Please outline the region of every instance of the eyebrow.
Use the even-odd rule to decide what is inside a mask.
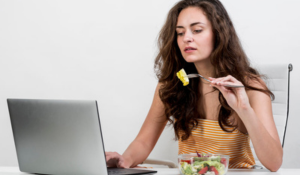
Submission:
[[[198,24],[202,24],[206,25],[204,23],[200,22],[197,22],[190,24],[191,27]],[[176,28],[185,28],[182,26],[176,26]]]

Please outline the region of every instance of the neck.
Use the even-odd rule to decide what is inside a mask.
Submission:
[[[199,74],[205,77],[206,78],[210,77],[214,77],[213,72],[214,72],[214,68],[212,64],[211,64],[209,60],[204,60],[200,62],[195,62],[194,64]]]

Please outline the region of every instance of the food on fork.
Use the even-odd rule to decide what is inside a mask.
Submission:
[[[182,68],[178,73],[177,71],[177,76],[182,82],[184,86],[187,86],[189,83],[189,79],[184,69]]]

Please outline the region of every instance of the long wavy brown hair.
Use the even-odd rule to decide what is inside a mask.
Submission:
[[[203,95],[201,90],[202,86],[199,79],[193,79],[188,86],[183,86],[175,74],[183,67],[187,74],[197,72],[194,63],[187,63],[184,59],[177,44],[176,26],[179,13],[184,9],[188,7],[199,7],[204,13],[212,25],[214,37],[214,48],[210,56],[210,60],[214,68],[214,77],[222,77],[231,75],[244,84],[246,90],[254,90],[263,92],[269,95],[274,99],[274,95],[259,79],[263,77],[255,69],[251,67],[247,57],[243,50],[231,20],[225,9],[219,0],[180,0],[169,12],[165,23],[159,34],[158,41],[159,52],[155,60],[155,71],[159,81],[162,85],[159,91],[159,95],[165,107],[165,116],[173,125],[175,132],[176,139],[184,140],[188,139],[191,134],[192,130],[196,128],[198,124],[198,119],[205,119],[204,105],[202,99]],[[218,117],[218,121],[221,128],[227,132],[231,132],[237,129],[237,125],[227,121],[229,117],[234,111],[227,103],[221,92],[219,92],[219,99],[220,103]],[[249,80],[261,83],[263,87],[262,89],[257,88],[249,85]],[[233,128],[232,130],[228,130],[225,126]]]

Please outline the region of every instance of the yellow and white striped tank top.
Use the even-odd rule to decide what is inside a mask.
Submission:
[[[222,130],[222,129],[219,125],[218,121],[203,119],[199,119],[197,128],[193,130],[191,135],[187,140],[183,141],[179,140],[178,142],[179,146],[179,154],[184,154],[195,153],[196,151],[200,153],[207,153],[229,155],[230,157],[229,164],[229,168],[250,168],[255,165],[255,161],[251,151],[250,144],[250,139],[249,135],[242,133],[237,129],[231,133],[226,132]],[[227,129],[232,129],[232,128],[224,126]]]

